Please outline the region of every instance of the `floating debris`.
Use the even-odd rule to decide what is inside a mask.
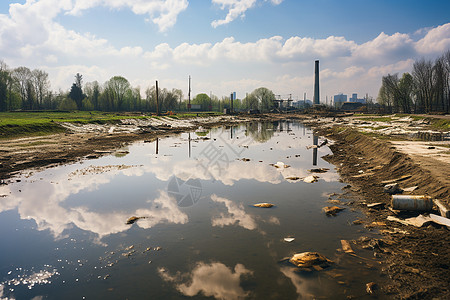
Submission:
[[[304,178],[303,179],[304,182],[309,183],[313,183],[318,181],[319,176],[313,175],[309,175],[311,176],[308,176]]]
[[[266,208],[270,208],[274,206],[273,204],[269,203],[259,203],[252,205],[255,207]]]
[[[328,206],[321,209],[328,215],[335,215],[339,212],[345,209],[346,208],[343,208],[335,206]]]
[[[291,237],[286,237],[285,236],[284,241],[289,243],[295,240],[295,238]]]
[[[346,253],[354,253],[353,249],[351,247],[350,243],[346,240],[341,240],[341,242],[342,250]]]
[[[144,217],[139,217],[133,216],[131,217],[127,220],[126,224],[129,225],[133,224],[140,219],[146,218]]]
[[[371,282],[366,284],[366,292],[369,294],[374,294],[376,290],[378,287],[376,283],[375,282]]]
[[[287,181],[288,180],[296,181],[300,179],[300,177],[294,176],[289,176],[291,177],[286,177]]]
[[[270,164],[273,166],[277,168],[288,168],[291,166],[289,165],[288,165],[282,162],[279,161],[275,164]]]
[[[298,253],[293,255],[289,260],[289,262],[300,268],[311,268],[311,267],[317,270],[321,270],[321,269],[329,267],[330,265],[334,263],[334,262],[330,260],[323,255],[317,252],[304,252],[302,253]]]
[[[314,168],[307,171],[310,171],[308,172],[315,173],[324,173],[330,170],[327,168]]]

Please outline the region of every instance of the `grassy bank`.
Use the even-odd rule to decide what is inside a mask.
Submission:
[[[149,114],[145,115],[137,113],[114,113],[100,112],[78,111],[71,112],[55,111],[48,112],[41,111],[37,112],[0,112],[0,138],[6,138],[35,135],[45,135],[63,132],[66,130],[58,123],[66,122],[82,124],[95,123],[100,124],[115,123],[122,119],[139,118],[139,119],[156,118],[162,118],[159,116]],[[220,115],[220,113],[208,112],[200,113],[183,113],[167,115],[169,117],[179,119]]]

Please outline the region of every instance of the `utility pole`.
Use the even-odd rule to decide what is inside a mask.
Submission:
[[[159,108],[159,98],[158,100],[159,96],[158,98],[159,94],[158,86],[158,82],[156,79],[156,111],[158,116],[160,115]]]
[[[233,113],[233,93],[231,93],[230,96],[230,112]]]
[[[189,74],[189,78],[188,93],[188,110],[190,113],[191,109],[191,77]]]

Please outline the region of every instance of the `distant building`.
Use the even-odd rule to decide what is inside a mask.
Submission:
[[[347,102],[347,96],[341,93],[337,95],[334,95],[333,99],[333,103],[335,108],[340,108],[344,102]]]
[[[303,100],[298,100],[300,101],[293,102],[292,105],[293,107],[301,109],[311,107],[309,106],[312,106],[313,102],[310,100],[306,100],[306,107],[305,106],[305,101]]]
[[[362,98],[363,99],[358,99],[358,98],[356,93],[353,93],[351,99],[350,97],[349,102],[354,102],[361,103],[365,104],[366,103],[366,99]]]

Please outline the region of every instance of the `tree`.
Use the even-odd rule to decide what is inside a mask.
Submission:
[[[418,110],[422,112],[428,112],[432,111],[433,85],[433,66],[431,61],[425,61],[425,59],[421,59],[413,64],[413,70],[412,74],[413,76],[416,89],[418,106]]]
[[[5,111],[7,110],[7,106],[8,86],[8,81],[10,76],[8,68],[6,64],[2,61],[0,61],[0,111]]]
[[[272,91],[264,87],[260,87],[260,88],[254,90],[251,94],[252,95],[257,99],[261,111],[267,111],[273,108],[274,104],[275,95]]]
[[[115,76],[111,78],[107,84],[110,90],[113,94],[113,100],[117,103],[116,108],[116,109],[120,111],[123,107],[123,103],[127,92],[130,88],[130,84],[127,79],[121,76]]]
[[[78,110],[82,110],[82,102],[85,97],[82,90],[82,76],[78,72],[75,76],[75,82],[73,83],[69,93],[69,98],[73,100],[76,104]]]
[[[23,109],[32,109],[32,107],[29,107],[29,103],[30,97],[28,96],[28,92],[34,90],[29,88],[30,86],[30,81],[32,85],[32,75],[31,70],[25,67],[19,67],[13,70],[13,78],[16,84],[20,94]]]
[[[211,105],[211,101],[210,97],[206,94],[205,93],[201,93],[201,94],[196,95],[191,103],[201,105],[201,110],[209,110],[209,106]]]
[[[35,92],[37,103],[36,108],[41,108],[43,104],[45,96],[46,96],[48,92],[50,87],[50,83],[48,77],[48,73],[45,73],[47,72],[40,70],[36,69],[32,71],[32,77],[34,84]]]

